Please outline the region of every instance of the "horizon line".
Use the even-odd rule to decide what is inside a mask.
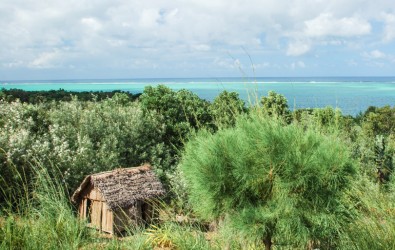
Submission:
[[[243,79],[270,78],[285,78],[289,79],[296,78],[350,78],[395,78],[395,75],[391,76],[355,76],[349,75],[351,76],[256,76],[252,77],[244,76],[223,76],[201,77],[141,77],[119,78],[74,78],[52,79],[7,79],[9,80],[0,79],[0,83],[13,82],[21,82],[25,81],[29,82],[32,81],[36,82],[39,81],[82,81],[93,80],[97,81],[116,80],[122,81],[127,80],[148,80],[153,79],[151,80],[158,79],[224,79],[229,78],[238,79],[236,78]]]

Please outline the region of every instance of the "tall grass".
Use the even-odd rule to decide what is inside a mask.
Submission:
[[[359,212],[345,230],[346,234],[342,238],[342,247],[349,249],[373,249],[378,250],[395,249],[395,196],[394,190],[383,190],[383,187],[378,183],[373,183],[367,176],[361,175],[354,183],[354,184],[345,197],[348,199],[348,203],[355,207]]]
[[[21,182],[24,186],[23,190],[28,193],[14,197],[18,201],[12,200],[8,201],[8,207],[2,207],[2,220],[0,227],[0,249],[78,249],[87,238],[87,232],[84,224],[77,219],[70,204],[66,191],[59,175],[54,171],[50,174],[48,169],[36,161],[32,166],[34,177],[34,181],[31,187],[22,179]],[[18,204],[17,209],[10,204]],[[23,175],[20,174],[21,179]]]
[[[145,234],[147,235],[147,242],[149,242],[154,249],[168,249],[191,250],[218,249],[220,249],[218,245],[212,244],[205,238],[205,234],[198,228],[191,225],[182,225],[172,222],[166,222],[159,226],[151,226]]]
[[[133,228],[127,231],[123,238],[103,236],[95,231],[87,228],[85,222],[78,219],[70,203],[68,193],[59,171],[50,171],[57,168],[53,166],[46,167],[37,162],[32,165],[34,179],[31,185],[27,185],[23,173],[15,172],[23,186],[17,189],[14,183],[10,183],[15,187],[14,198],[19,200],[8,200],[6,205],[0,209],[0,249],[101,249],[139,249],[143,250],[158,247],[168,246],[172,249],[212,249],[210,242],[206,240],[202,231],[191,225],[182,225],[170,222],[165,222],[158,226],[150,225],[148,229],[140,228]]]

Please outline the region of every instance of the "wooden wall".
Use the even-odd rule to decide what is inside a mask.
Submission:
[[[112,210],[110,210],[106,203],[102,203],[102,212],[103,210],[102,217],[102,224],[101,222],[102,227],[101,230],[105,232],[113,234],[114,233],[113,226],[113,218],[114,218]]]
[[[88,226],[105,232],[113,234],[114,233],[113,226],[113,212],[109,208],[98,189],[91,187],[87,187],[82,196],[83,197],[79,206],[79,215],[81,219],[89,219]]]
[[[154,215],[154,211],[151,204],[140,201],[136,201],[136,203],[126,208],[120,209],[114,212],[110,209],[98,189],[93,187],[90,184],[81,194],[82,199],[79,206],[79,215],[81,219],[88,219],[88,226],[111,234],[123,232],[127,227],[144,225],[144,223],[150,223],[152,218]]]

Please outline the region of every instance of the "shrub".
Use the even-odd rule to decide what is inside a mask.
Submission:
[[[283,95],[275,93],[274,91],[269,91],[267,96],[263,96],[261,100],[261,103],[263,107],[263,112],[269,116],[271,116],[284,120],[284,121],[289,123],[291,120],[291,113],[288,106],[288,102],[286,98]]]
[[[247,112],[244,101],[240,99],[238,93],[234,92],[223,91],[216,97],[210,107],[210,110],[213,117],[215,123],[217,127],[223,127],[234,126],[237,116],[243,113]]]
[[[69,102],[33,105],[16,102],[8,103],[0,100],[0,157],[0,170],[3,178],[7,180],[13,180],[12,166],[16,166],[19,172],[24,172],[29,179],[30,171],[30,161],[37,159],[49,166],[55,161],[63,175],[64,180],[72,190],[79,184],[84,176],[91,173],[113,169],[119,167],[132,167],[148,162],[155,166],[161,176],[169,169],[171,160],[168,147],[163,143],[164,127],[157,118],[150,112],[143,112],[138,103],[127,102],[127,95],[117,93],[113,98],[98,102],[81,102],[75,98]],[[7,189],[6,182],[0,177],[0,188]],[[0,204],[3,199],[0,193]]]
[[[186,138],[190,132],[211,123],[211,117],[208,109],[210,104],[205,100],[201,99],[195,94],[188,90],[183,89],[178,91],[174,91],[163,85],[156,86],[158,87],[147,86],[140,98],[140,105],[144,111],[153,112],[160,116],[161,120],[165,126],[165,135],[163,136],[163,140],[166,145],[172,145],[175,149],[173,154],[177,154],[177,150],[182,146]]]
[[[182,158],[181,167],[190,189],[190,199],[196,212],[203,218],[212,219],[228,214],[237,229],[264,243],[268,250],[273,243],[300,247],[309,245],[326,249],[336,246],[338,238],[343,226],[348,220],[350,213],[340,199],[356,172],[356,168],[350,158],[346,146],[336,138],[322,135],[312,130],[306,130],[296,125],[282,126],[280,121],[269,119],[265,116],[252,115],[238,120],[235,128],[222,130],[213,135],[204,131],[187,144]]]

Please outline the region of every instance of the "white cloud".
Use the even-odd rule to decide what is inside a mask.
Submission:
[[[373,50],[369,52],[363,52],[362,55],[364,58],[370,61],[373,61],[378,64],[382,65],[384,60],[392,63],[395,63],[395,56],[391,54],[387,54],[379,50]]]
[[[199,51],[208,51],[212,48],[208,45],[206,44],[195,44],[197,45],[193,45],[190,47],[194,50]]]
[[[366,35],[371,32],[371,26],[369,22],[365,20],[358,17],[348,17],[336,18],[330,13],[322,13],[317,17],[313,19],[304,22],[305,26],[305,31],[304,31],[307,36],[314,37],[334,36],[343,37],[348,37]]]
[[[369,59],[382,59],[386,57],[386,55],[382,52],[378,50],[373,50],[369,52],[364,52],[363,51],[362,56]]]
[[[302,61],[299,61],[291,63],[291,68],[294,70],[298,68],[305,68],[306,66],[304,62]]]
[[[264,62],[262,63],[258,63],[253,65],[255,69],[260,69],[267,68],[273,66],[268,62]]]
[[[387,43],[392,42],[395,38],[395,14],[392,14],[384,13],[382,14],[385,22],[385,24],[383,32],[383,41]]]
[[[12,61],[6,63],[3,63],[2,66],[6,68],[17,68],[24,65],[24,62],[16,60]]]
[[[55,63],[58,60],[60,56],[60,52],[58,51],[55,51],[51,52],[45,52],[40,54],[39,56],[29,63],[29,67],[34,68],[52,68],[56,66]]]
[[[289,56],[299,56],[304,54],[308,52],[311,48],[310,42],[308,41],[293,41],[295,42],[291,42],[288,46],[286,53]]]
[[[222,68],[235,69],[242,68],[243,66],[239,59],[229,58],[230,59],[215,58],[213,62],[213,64]]]
[[[144,9],[141,14],[138,24],[143,28],[151,28],[155,27],[158,23],[160,17],[159,10],[157,9]]]
[[[370,52],[370,56],[373,58],[377,59],[381,59],[386,57],[386,55],[382,52],[378,50],[374,50]]]
[[[268,61],[272,65],[284,65],[283,56],[302,56],[323,47],[342,46],[348,51],[354,50],[357,56],[373,41],[380,40],[391,44],[395,39],[395,7],[391,0],[334,0],[330,1],[312,0],[252,0],[247,3],[242,0],[193,0],[189,1],[179,0],[170,1],[154,0],[143,1],[133,0],[100,1],[82,0],[72,0],[66,1],[0,0],[0,67],[7,68],[6,65],[16,68],[28,67],[38,69],[46,67],[74,65],[76,70],[91,69],[101,70],[118,66],[129,70],[131,58],[136,61],[156,61],[158,70],[163,65],[187,63],[194,66],[194,61],[203,65],[199,60],[211,62],[218,58],[226,58],[228,50],[236,57],[246,54],[240,47],[246,48],[255,61]],[[149,63],[133,63],[133,68],[152,69]],[[225,59],[217,61],[217,65],[226,65],[235,68],[235,64]],[[207,63],[204,72],[212,66]],[[350,47],[349,44],[358,44],[358,47]],[[372,25],[379,21],[378,27]],[[258,54],[261,58],[254,59]],[[131,72],[138,74],[138,70]]]
[[[336,46],[340,46],[344,44],[344,41],[340,40],[334,40],[328,39],[330,40],[325,40],[320,42],[320,45],[325,45],[323,46],[329,45]]]
[[[81,19],[81,23],[94,31],[99,31],[102,27],[101,23],[96,19],[91,17],[86,17]]]
[[[233,67],[235,68],[239,68],[239,69],[243,68],[243,66],[240,60],[238,59],[233,59]]]

